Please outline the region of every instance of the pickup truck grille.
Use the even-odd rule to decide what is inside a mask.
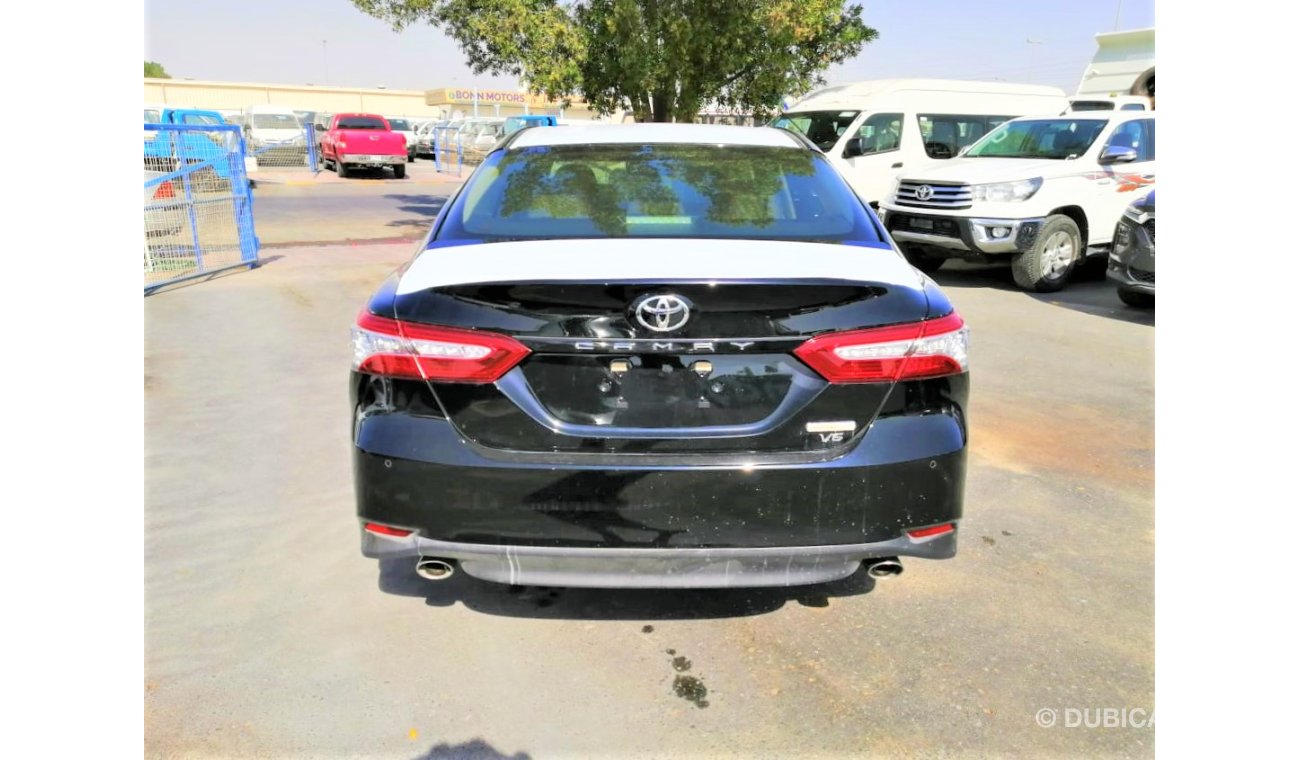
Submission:
[[[901,180],[896,196],[896,203],[901,206],[931,208],[958,209],[968,209],[971,205],[972,197],[970,185],[965,184],[940,183],[908,180]]]
[[[1155,219],[1149,219],[1143,225],[1146,231],[1152,245],[1155,245]]]

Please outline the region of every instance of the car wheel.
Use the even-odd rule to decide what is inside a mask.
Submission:
[[[932,256],[913,246],[900,246],[901,249],[907,261],[915,268],[925,273],[932,273],[940,269],[948,259],[940,256]]]
[[[1141,308],[1149,308],[1153,307],[1155,302],[1154,295],[1121,287],[1117,291],[1120,299],[1123,303],[1129,306]]]
[[[1063,288],[1082,257],[1082,242],[1078,227],[1072,219],[1063,215],[1053,215],[1048,218],[1031,249],[1015,256],[1012,263],[1013,276],[1017,285],[1024,289],[1036,292],[1055,292]]]
[[[393,167],[394,175],[396,179],[404,179],[406,176],[406,165],[394,165]]]
[[[339,162],[336,158],[335,163],[336,171],[339,178],[346,178],[348,175],[348,169],[346,165],[340,161]]]

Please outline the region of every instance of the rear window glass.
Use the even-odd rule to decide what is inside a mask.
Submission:
[[[773,147],[672,145],[605,145],[534,147],[494,153],[472,177],[439,232],[438,239],[492,240],[595,237],[733,238],[879,242],[880,236],[858,199],[822,155],[807,150]]]
[[[391,130],[410,130],[411,128],[408,121],[404,119],[390,119],[389,123]]]
[[[385,130],[386,126],[384,121],[380,119],[372,117],[346,117],[339,119],[337,127],[341,129],[356,129],[361,130],[370,129]]]
[[[271,129],[297,129],[299,125],[297,117],[287,114],[254,114],[252,120],[252,128]]]

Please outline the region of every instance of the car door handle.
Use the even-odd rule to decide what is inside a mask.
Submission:
[[[902,162],[899,162],[892,165],[891,168],[895,168],[895,169],[904,167]]]

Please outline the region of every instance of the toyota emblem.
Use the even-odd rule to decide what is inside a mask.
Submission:
[[[685,298],[671,294],[651,294],[642,297],[633,303],[632,311],[637,322],[648,329],[657,332],[667,332],[679,329],[684,326],[690,317],[691,305]]]
[[[919,185],[915,191],[915,196],[917,200],[924,201],[928,200],[933,196],[934,192],[932,187],[928,185]]]

